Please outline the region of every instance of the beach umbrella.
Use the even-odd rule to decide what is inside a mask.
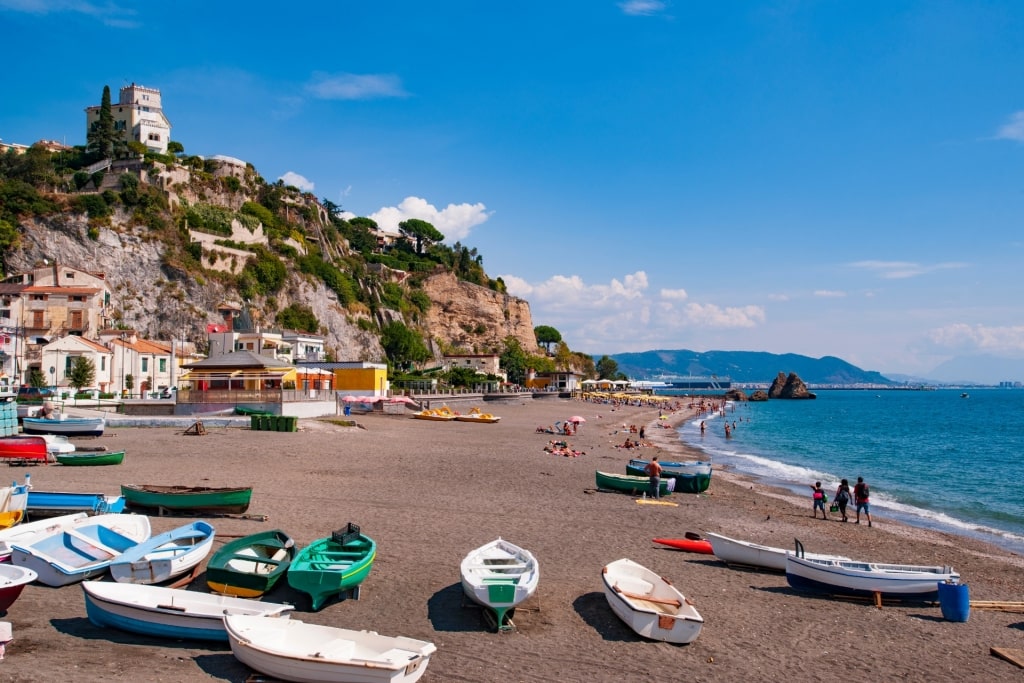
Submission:
[[[586,419],[580,416],[572,416],[566,421],[571,422],[577,424],[586,422]]]

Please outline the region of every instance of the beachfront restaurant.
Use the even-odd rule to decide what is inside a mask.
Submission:
[[[231,412],[240,409],[246,412],[264,412],[275,415],[287,415],[301,417],[314,417],[337,414],[334,392],[334,374],[330,371],[308,367],[298,367],[281,360],[247,351],[237,351],[215,356],[183,366],[187,372],[180,380],[175,413],[182,415]]]

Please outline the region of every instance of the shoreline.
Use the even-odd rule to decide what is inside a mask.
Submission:
[[[657,454],[664,460],[699,459],[701,452],[680,442],[675,427],[693,412],[685,409],[660,422],[657,408],[624,407],[560,400],[487,407],[502,420],[494,425],[416,420],[408,416],[358,415],[358,427],[342,427],[327,420],[300,420],[298,433],[258,432],[236,428],[211,428],[206,436],[186,436],[180,428],[121,428],[80,444],[127,450],[124,464],[111,467],[42,466],[12,469],[15,479],[30,468],[35,489],[114,493],[121,482],[255,487],[249,513],[268,516],[266,522],[227,518],[208,519],[219,534],[215,549],[231,537],[280,527],[303,546],[352,520],[378,542],[378,558],[358,600],[332,603],[313,613],[305,596],[280,584],[265,600],[296,604],[295,620],[428,640],[439,647],[421,681],[487,682],[494,680],[615,682],[651,678],[677,681],[682,666],[692,680],[781,680],[814,675],[838,653],[873,678],[919,681],[987,681],[1014,674],[1014,666],[988,655],[988,647],[1017,644],[1022,615],[973,609],[968,624],[944,622],[937,606],[886,602],[882,610],[861,602],[809,596],[789,589],[784,575],[731,568],[712,557],[656,547],[650,539],[713,531],[743,540],[789,548],[798,537],[811,552],[834,552],[879,562],[953,565],[977,600],[1020,600],[1024,592],[1024,559],[988,544],[898,524],[880,517],[873,528],[811,519],[810,503],[717,468],[706,494],[672,494],[673,506],[638,505],[632,496],[595,491],[594,470],[623,471],[627,459]],[[12,624],[14,637],[0,666],[0,679],[14,681],[56,680],[72,671],[76,681],[195,680],[244,682],[252,672],[234,659],[226,645],[164,640],[99,628],[86,619],[80,587],[49,588],[31,584],[3,618]],[[613,615],[601,590],[600,567],[626,556],[668,578],[695,604],[706,623],[695,643],[681,647],[639,639]],[[516,610],[514,634],[488,633],[478,610],[463,599],[457,565],[468,551],[500,536],[532,551],[542,566],[539,592]],[[565,438],[534,431],[574,414],[587,420],[568,441],[584,455],[563,458],[542,450],[549,440]],[[647,448],[624,450],[622,424],[645,425]],[[188,522],[191,518],[151,517],[154,534]],[[189,589],[206,591],[202,575]]]

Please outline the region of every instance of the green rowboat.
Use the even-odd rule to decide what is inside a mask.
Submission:
[[[645,476],[622,475],[600,471],[596,471],[596,484],[598,489],[613,490],[638,495],[650,492],[649,478]],[[675,479],[663,477],[660,482],[659,490],[661,497],[671,494],[674,489]]]
[[[62,465],[75,466],[94,466],[117,465],[122,463],[125,455],[125,451],[114,451],[112,452],[77,452],[55,455],[56,461]]]
[[[674,492],[679,493],[702,493],[709,487],[712,474],[712,463],[707,461],[688,461],[678,462],[664,461],[660,463],[662,470],[661,476],[663,479],[672,478],[676,480]],[[641,459],[631,459],[626,466],[626,474],[637,476],[645,476],[645,469],[650,461]]]
[[[181,511],[236,514],[244,513],[248,509],[252,492],[252,487],[229,487],[221,488],[190,486],[132,485],[121,485],[121,491],[129,507],[153,510],[165,509],[171,511]]]
[[[207,584],[211,590],[222,594],[248,598],[258,597],[269,591],[287,571],[296,552],[294,540],[281,530],[269,530],[230,541],[217,551],[210,559],[206,571]]]
[[[350,524],[348,530],[335,532],[331,537],[318,539],[298,552],[293,560],[287,573],[288,585],[312,597],[312,610],[317,611],[333,596],[358,598],[359,587],[371,571],[376,553],[376,544],[374,540],[360,533],[357,526]]]

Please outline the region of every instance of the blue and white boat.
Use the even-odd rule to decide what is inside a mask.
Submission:
[[[101,436],[105,428],[105,417],[68,417],[62,414],[59,418],[25,417],[22,420],[23,433],[28,434],[51,434],[69,436]]]
[[[56,529],[62,529],[70,526],[79,521],[88,518],[85,512],[78,513],[43,519],[22,523],[9,528],[0,529],[0,563],[9,561],[11,553],[11,546],[15,544],[28,545],[36,538],[51,532]]]
[[[294,607],[290,605],[273,603],[222,595],[147,585],[89,581],[82,584],[88,618],[93,624],[151,636],[226,642],[228,638],[224,625],[224,615],[247,615],[288,619]]]
[[[938,584],[944,582],[959,583],[960,575],[950,566],[924,566],[874,563],[845,560],[816,559],[795,555],[786,555],[786,578],[790,586],[796,590],[833,595],[842,595],[872,597],[877,593],[890,598],[934,602],[938,600]]]
[[[86,493],[43,491],[29,490],[26,510],[29,516],[33,518],[37,517],[61,515],[83,512],[92,515],[121,513],[125,510],[126,502],[123,496],[97,493]]]
[[[13,564],[30,568],[37,573],[39,582],[51,586],[63,586],[105,573],[112,561],[131,548],[147,540],[151,533],[150,522],[148,516],[131,514],[109,514],[83,518],[67,526],[47,532],[23,544],[19,543],[12,545],[11,560]]]
[[[201,563],[211,551],[215,536],[214,528],[206,521],[197,521],[157,535],[131,548],[110,563],[111,576],[116,582],[142,584],[156,584],[181,576]]]

